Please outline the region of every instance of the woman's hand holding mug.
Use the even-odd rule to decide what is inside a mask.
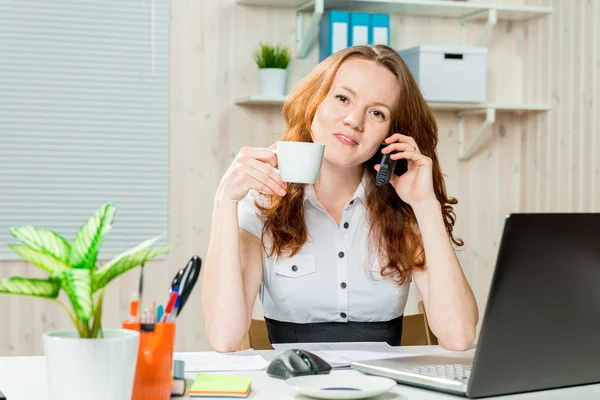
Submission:
[[[277,168],[277,157],[274,152],[275,144],[267,148],[257,148],[245,147],[241,149],[227,171],[224,175],[217,190],[217,198],[223,200],[238,202],[248,194],[249,190],[253,189],[266,194],[274,194],[282,196],[286,194],[287,183],[283,182]]]

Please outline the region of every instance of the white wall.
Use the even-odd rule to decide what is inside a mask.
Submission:
[[[500,102],[552,103],[552,112],[537,114],[499,114],[493,127],[491,139],[477,156],[466,162],[456,158],[457,136],[455,112],[437,112],[440,141],[438,152],[450,195],[458,198],[456,232],[467,244],[458,256],[483,312],[505,214],[520,211],[599,211],[600,163],[600,146],[596,138],[600,117],[593,111],[600,94],[597,28],[593,22],[600,20],[600,2],[581,0],[528,1],[532,5],[551,5],[556,11],[548,18],[524,24],[502,22],[497,25],[489,43],[488,84],[490,99]],[[267,146],[277,139],[283,123],[278,107],[241,107],[234,104],[234,97],[255,93],[257,73],[250,54],[259,40],[276,41],[293,46],[295,24],[293,10],[237,6],[232,0],[176,0],[172,6],[171,70],[171,141],[170,226],[171,240],[183,243],[164,261],[148,266],[147,293],[158,301],[165,298],[171,276],[195,253],[205,258],[208,243],[213,195],[225,169],[241,146]],[[69,326],[68,320],[55,305],[38,300],[0,296],[0,312],[9,329],[0,329],[0,355],[40,354],[42,331]],[[459,24],[454,20],[392,16],[392,44],[399,48],[423,42],[453,44],[459,41]],[[186,307],[179,324],[176,348],[180,350],[208,349],[203,329],[199,286]],[[130,293],[135,290],[137,274],[130,273],[112,285],[106,296],[105,326],[117,326],[126,315]],[[308,72],[316,60],[314,50],[307,60],[294,60],[291,66],[292,83]],[[7,262],[0,264],[0,277],[34,272],[32,267]],[[406,313],[416,312],[414,289]],[[476,123],[469,123],[469,133],[477,127]]]

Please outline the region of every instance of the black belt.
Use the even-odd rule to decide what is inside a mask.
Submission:
[[[399,346],[401,340],[403,316],[388,321],[378,322],[357,322],[353,321],[347,322],[299,323],[285,322],[264,317],[268,331],[269,339],[271,343],[299,343],[322,342],[386,342],[393,346]]]

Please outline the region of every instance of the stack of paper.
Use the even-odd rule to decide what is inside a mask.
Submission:
[[[343,368],[350,367],[353,361],[362,361],[391,358],[415,356],[416,355],[403,352],[400,348],[391,346],[384,342],[338,342],[334,343],[299,343],[273,344],[275,351],[282,351],[290,349],[302,349],[313,353],[320,357],[328,363],[334,368]]]
[[[261,370],[268,368],[268,362],[254,350],[250,350],[228,353],[220,353],[212,351],[202,352],[186,352],[174,354],[174,359],[185,361],[185,371],[190,372],[239,371]]]
[[[215,398],[213,397],[243,398],[247,397],[250,391],[251,383],[250,377],[238,376],[206,375],[202,374],[198,374],[194,382],[189,391],[189,396],[193,398],[210,397]]]

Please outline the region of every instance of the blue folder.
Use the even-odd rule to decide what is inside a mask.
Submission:
[[[349,46],[349,35],[350,13],[345,11],[332,10],[325,13],[322,17],[320,22],[319,37],[319,63],[332,54]]]
[[[374,45],[379,44],[390,45],[390,18],[388,14],[371,14],[369,44]]]
[[[356,12],[350,13],[349,46],[360,45],[365,45],[369,44],[370,28],[370,21],[371,19],[369,13],[354,13]]]

